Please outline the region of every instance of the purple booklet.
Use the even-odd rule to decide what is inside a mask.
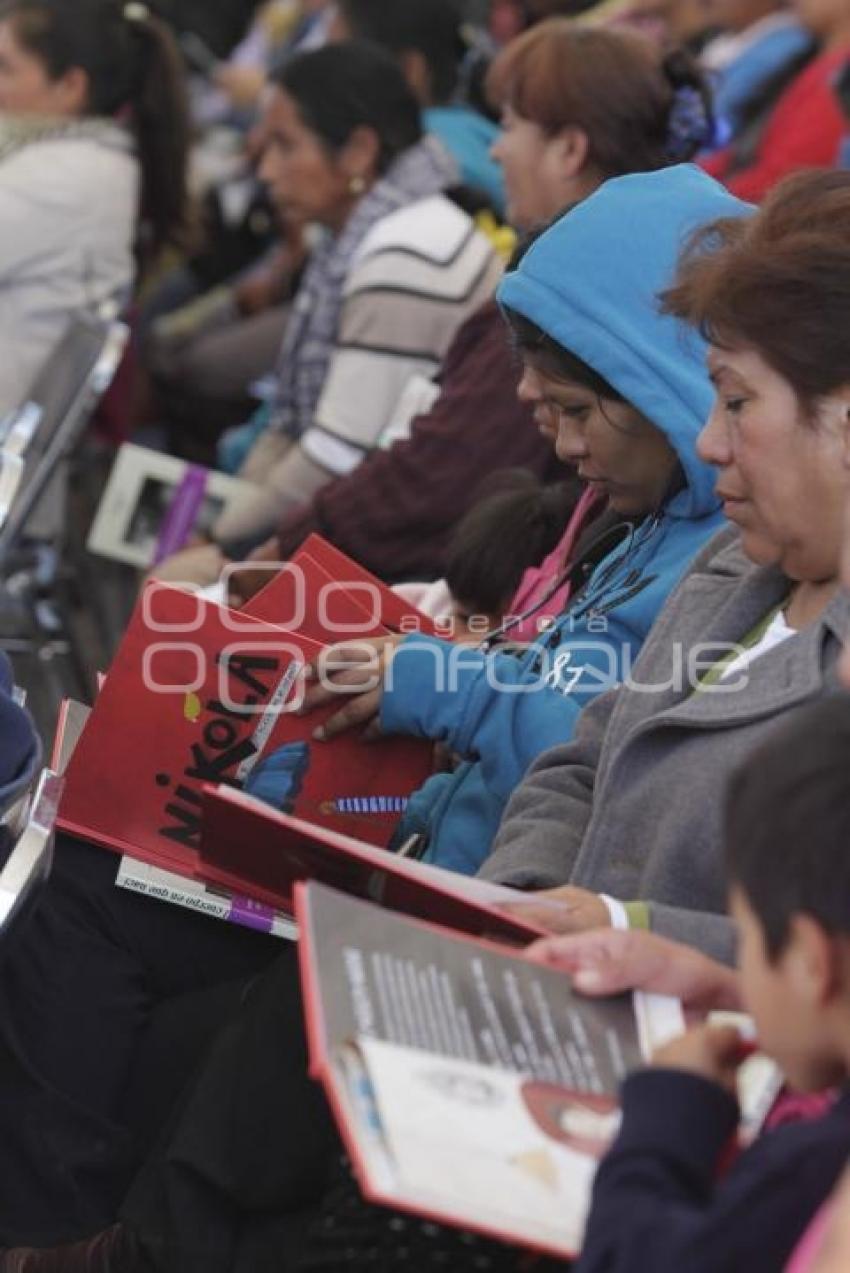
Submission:
[[[209,473],[204,467],[190,465],[175,490],[165,515],[155,549],[153,564],[158,564],[185,546],[195,526],[204,501]]]

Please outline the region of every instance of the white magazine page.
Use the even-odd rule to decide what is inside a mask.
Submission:
[[[620,1116],[614,1099],[576,1092],[462,1060],[428,1055],[375,1040],[360,1040],[360,1048],[373,1090],[376,1109],[395,1179],[395,1193],[399,1200],[456,1221],[458,1225],[514,1235],[531,1244],[569,1255],[580,1248],[596,1164],[617,1131]]]

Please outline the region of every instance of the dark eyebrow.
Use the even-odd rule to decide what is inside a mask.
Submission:
[[[712,385],[716,388],[719,386],[720,382],[727,379],[734,383],[735,386],[749,391],[749,387],[744,377],[734,369],[725,364],[720,364],[713,368],[709,368],[708,374]]]
[[[562,399],[550,393],[544,393],[542,396],[543,401],[552,405],[560,407],[581,407],[593,405],[593,399],[589,397],[583,397],[579,396],[582,391],[578,389],[574,391],[564,389]]]

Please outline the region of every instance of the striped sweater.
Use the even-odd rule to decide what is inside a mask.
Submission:
[[[470,217],[447,198],[438,194],[419,200],[381,219],[363,240],[344,288],[343,304],[337,339],[312,426],[263,474],[263,486],[249,504],[234,509],[216,529],[219,539],[235,539],[272,526],[289,507],[309,499],[331,479],[351,474],[372,450],[403,435],[421,401],[409,393],[411,381],[429,380],[438,369],[458,328],[494,291],[502,267],[489,241],[476,230]],[[406,420],[399,418],[398,405],[411,402]]]

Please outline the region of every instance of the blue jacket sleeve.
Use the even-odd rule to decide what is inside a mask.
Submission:
[[[521,659],[502,653],[484,654],[472,648],[418,635],[407,638],[397,649],[381,707],[381,723],[385,732],[420,736],[445,743],[464,758],[480,760],[485,783],[500,799],[507,799],[533,762],[542,752],[571,740],[578,714],[588,702],[620,681],[624,661],[637,651],[641,639],[624,628],[598,639],[581,630],[538,659],[534,651]]]

